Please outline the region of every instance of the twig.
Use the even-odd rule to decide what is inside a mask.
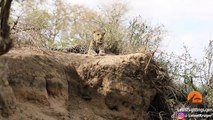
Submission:
[[[144,70],[145,76],[147,73],[148,67],[151,61],[151,60],[156,52],[159,46],[159,44],[153,53],[152,51],[151,57],[150,55],[148,62],[145,67]]]

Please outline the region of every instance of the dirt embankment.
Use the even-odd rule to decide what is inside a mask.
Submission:
[[[149,61],[150,56],[141,53],[126,55],[92,56],[69,53],[52,52],[31,47],[24,47],[20,48],[15,48],[7,54],[0,57],[0,114],[0,120],[69,120],[137,120],[156,119],[159,115],[163,118],[170,118],[171,113],[165,100],[164,95],[169,93],[172,84],[166,72],[161,68],[160,68],[154,60]]]

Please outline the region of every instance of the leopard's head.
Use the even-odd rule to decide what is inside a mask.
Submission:
[[[93,31],[93,39],[96,43],[97,44],[103,44],[104,40],[104,38],[105,32],[99,31],[101,30],[95,30],[97,31]]]

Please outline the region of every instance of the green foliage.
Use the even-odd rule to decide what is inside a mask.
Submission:
[[[157,58],[160,64],[162,64],[168,71],[170,75],[176,84],[183,83],[185,87],[185,91],[187,92],[192,91],[197,89],[197,85],[200,85],[199,76],[198,77],[199,71],[199,62],[196,61],[196,59],[193,59],[190,54],[188,48],[185,46],[183,46],[184,52],[183,54],[179,55],[170,54],[164,53],[163,52],[158,55]]]
[[[212,83],[212,81],[210,81],[212,76],[213,76],[212,69],[213,54],[213,40],[210,40],[208,46],[205,50],[205,57],[203,63],[204,61],[203,65],[204,69],[207,69],[202,71],[207,71],[204,73],[205,79],[209,80],[207,81],[207,85],[213,84]]]
[[[162,25],[153,27],[146,22],[142,17],[136,17],[132,19],[126,19],[126,15],[128,12],[128,8],[127,4],[120,2],[115,2],[106,5],[102,5],[99,10],[95,10],[79,5],[75,5],[69,4],[61,0],[54,0],[51,9],[45,9],[46,2],[41,2],[37,0],[30,1],[25,1],[21,3],[21,10],[23,14],[19,16],[20,18],[14,30],[15,35],[18,41],[25,41],[24,43],[41,46],[48,46],[67,47],[71,46],[75,44],[81,44],[88,45],[92,37],[92,32],[95,30],[100,29],[106,32],[105,37],[106,44],[105,45],[106,51],[114,53],[129,53],[134,52],[141,47],[146,46],[152,49],[156,48],[161,42],[163,36],[165,32]]]
[[[187,47],[183,45],[184,51],[184,53],[180,55],[169,54],[164,52],[162,52],[157,56],[156,57],[159,63],[166,69],[167,69],[171,77],[178,86],[183,86],[185,92],[187,93],[194,90],[197,90],[203,93],[207,92],[207,96],[205,96],[205,99],[207,99],[209,103],[208,107],[213,105],[213,89],[212,91],[213,85],[213,77],[212,68],[213,50],[213,42],[209,40],[209,44],[205,50],[205,55],[202,60],[198,61],[197,60],[192,58]]]
[[[133,18],[133,19],[129,21],[128,32],[127,39],[134,51],[135,50],[136,50],[142,46],[145,46],[152,50],[153,50],[157,49],[163,38],[166,32],[163,25],[155,26],[153,27],[146,22],[140,15],[139,17]]]
[[[44,10],[35,10],[33,11],[28,14],[27,15],[25,19],[28,24],[31,24],[34,28],[41,29],[47,29],[49,25],[48,22],[48,21],[50,18],[50,16],[48,12]]]

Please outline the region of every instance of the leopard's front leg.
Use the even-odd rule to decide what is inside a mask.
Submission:
[[[104,47],[103,43],[102,45],[100,45],[98,49],[99,49],[99,55],[102,56],[106,55],[104,48]]]
[[[97,55],[97,53],[95,51],[95,45],[93,41],[90,43],[90,44],[88,52],[89,55]]]

